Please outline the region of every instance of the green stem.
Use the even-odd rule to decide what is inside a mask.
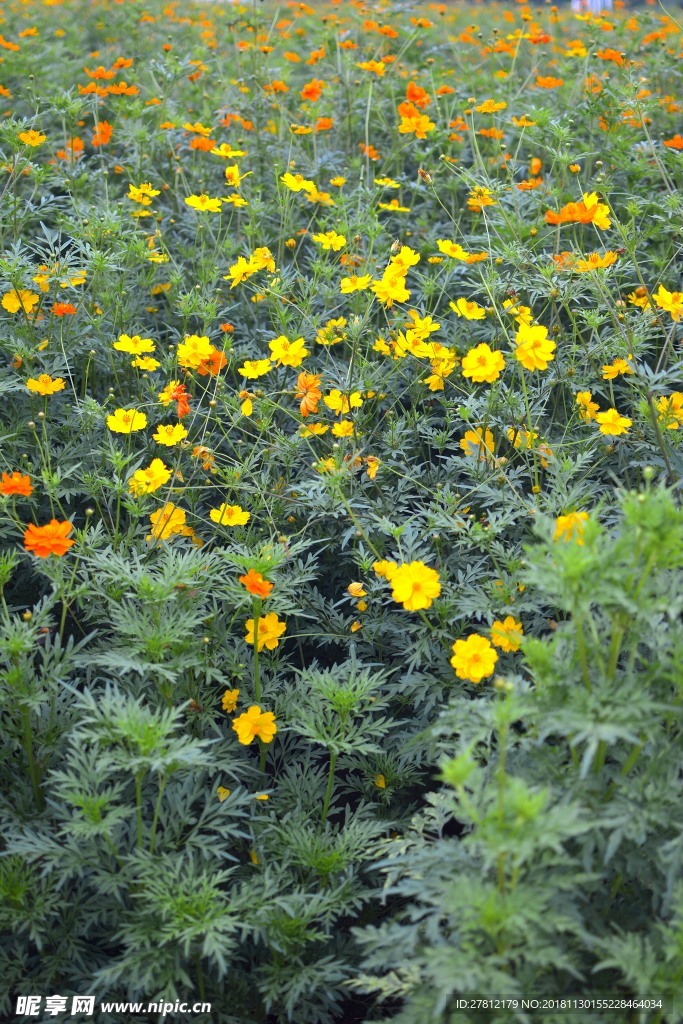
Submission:
[[[155,807],[151,829],[150,842],[150,854],[154,854],[156,832],[161,803],[162,798],[166,783],[166,779],[162,777],[159,787],[158,795]]]
[[[252,611],[254,626],[253,632],[254,636],[253,676],[255,702],[260,705],[261,701],[261,688],[259,658],[259,621],[262,602],[260,598],[254,598],[253,602]]]
[[[330,755],[328,778],[321,818],[323,823],[326,823],[330,803],[333,791],[335,770],[338,754],[335,752],[331,752]]]
[[[588,666],[583,627],[583,623],[581,618],[576,618],[576,634],[577,650],[582,673],[583,681],[586,689],[591,690],[591,684]]]
[[[45,806],[45,800],[44,795],[40,787],[40,768],[36,761],[33,748],[32,734],[30,716],[30,709],[26,706],[22,706],[22,715],[24,739],[24,746],[28,762],[30,777],[36,805],[39,811],[43,810]]]
[[[141,785],[142,779],[142,775],[135,775],[136,802],[137,830],[137,842],[138,848],[142,848],[143,834],[142,809],[142,789]]]

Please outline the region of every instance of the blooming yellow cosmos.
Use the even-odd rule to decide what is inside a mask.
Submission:
[[[245,525],[251,517],[250,513],[244,510],[238,505],[231,505],[223,502],[217,509],[211,509],[209,513],[210,519],[217,524],[231,527],[241,525]]]
[[[119,408],[114,411],[114,413],[108,416],[106,422],[109,429],[114,432],[128,434],[139,431],[147,426],[147,417],[145,413],[134,409],[127,409]]]
[[[395,601],[403,604],[404,609],[411,611],[429,608],[435,598],[441,594],[441,585],[437,571],[429,567],[421,561],[414,561],[409,563],[402,564],[392,571],[389,581],[392,588],[392,596]]]

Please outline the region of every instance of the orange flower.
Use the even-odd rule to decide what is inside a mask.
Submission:
[[[92,140],[92,144],[95,148],[109,143],[113,130],[113,126],[105,120],[99,122],[95,129]]]
[[[679,150],[683,150],[683,135],[675,134],[671,139],[663,141],[663,145],[669,148]]]
[[[536,79],[536,86],[539,88],[551,89],[556,88],[564,84],[564,80],[553,76],[542,76],[538,75]]]
[[[431,103],[431,98],[425,90],[414,82],[410,81],[406,89],[406,100],[423,110]]]
[[[51,311],[54,316],[60,317],[68,315],[74,315],[77,311],[77,307],[70,303],[55,302],[52,307]]]
[[[243,584],[248,592],[253,595],[262,599],[267,598],[275,585],[265,579],[260,572],[250,568],[246,574],[239,577],[239,582]]]
[[[314,102],[318,100],[322,94],[322,91],[326,83],[322,80],[314,78],[304,86],[300,93],[302,100]]]
[[[297,383],[296,399],[300,399],[300,409],[302,417],[306,417],[311,413],[316,413],[317,409],[322,393],[319,386],[321,382],[321,376],[305,372],[298,374]]]
[[[3,471],[0,483],[0,493],[6,496],[17,495],[28,497],[32,494],[33,490],[29,476],[25,475],[21,475],[17,470],[9,474]]]
[[[171,391],[169,396],[171,401],[175,401],[177,405],[177,415],[179,419],[187,415],[191,412],[191,407],[189,401],[189,396],[184,385],[180,384]]]
[[[205,376],[209,375],[214,376],[218,374],[227,364],[227,359],[224,353],[215,349],[210,355],[199,364],[196,371],[198,375]]]
[[[75,542],[67,538],[73,527],[69,521],[60,522],[52,518],[50,523],[39,528],[33,524],[29,524],[24,534],[24,545],[26,550],[41,558],[46,558],[53,554],[59,557],[63,556]]]

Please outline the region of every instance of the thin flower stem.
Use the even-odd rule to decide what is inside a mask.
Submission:
[[[338,754],[335,752],[330,752],[330,759],[327,784],[321,817],[323,824],[326,822],[334,786],[334,781],[335,771]]]
[[[260,676],[259,653],[259,621],[262,603],[260,598],[255,597],[253,601],[252,611],[254,627],[253,631],[254,637],[253,674],[254,694],[256,703],[260,705],[261,699],[261,687]]]
[[[29,770],[29,774],[37,808],[41,811],[45,808],[45,800],[44,795],[40,787],[40,768],[35,758],[33,746],[32,731],[30,717],[30,709],[25,704],[22,708],[22,716],[24,740],[24,747],[28,762]]]

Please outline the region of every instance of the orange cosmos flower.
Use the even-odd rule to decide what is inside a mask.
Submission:
[[[24,534],[24,545],[26,550],[41,558],[46,558],[53,554],[59,557],[63,556],[75,542],[67,538],[73,527],[69,521],[60,522],[52,518],[50,523],[41,527],[29,524]]]
[[[110,141],[113,130],[113,126],[105,120],[99,122],[95,129],[92,139],[92,145],[96,148],[103,145],[107,145]]]
[[[250,568],[246,574],[239,577],[239,582],[243,584],[248,592],[257,597],[263,599],[269,596],[275,585],[266,580],[260,572]]]
[[[316,413],[319,401],[322,396],[320,388],[321,376],[304,372],[298,374],[297,383],[296,399],[300,399],[300,409],[302,417],[306,417],[311,413]]]
[[[318,100],[322,94],[322,91],[326,85],[325,81],[314,78],[303,87],[300,93],[302,100],[314,102]]]
[[[553,89],[563,85],[565,80],[551,76],[542,76],[538,75],[536,79],[536,87],[548,89]]]
[[[52,307],[51,311],[54,316],[61,317],[69,315],[74,315],[77,311],[77,307],[70,303],[55,302]]]
[[[416,84],[415,82],[410,81],[406,89],[406,100],[422,110],[431,104],[431,98],[425,89]]]
[[[213,352],[205,359],[201,361],[196,370],[197,374],[201,376],[205,376],[209,375],[214,376],[218,374],[227,364],[227,359],[224,353],[214,348]]]
[[[33,488],[29,476],[20,474],[18,471],[14,471],[10,474],[3,472],[0,484],[0,493],[6,496],[16,495],[26,497],[30,497],[33,491]]]

